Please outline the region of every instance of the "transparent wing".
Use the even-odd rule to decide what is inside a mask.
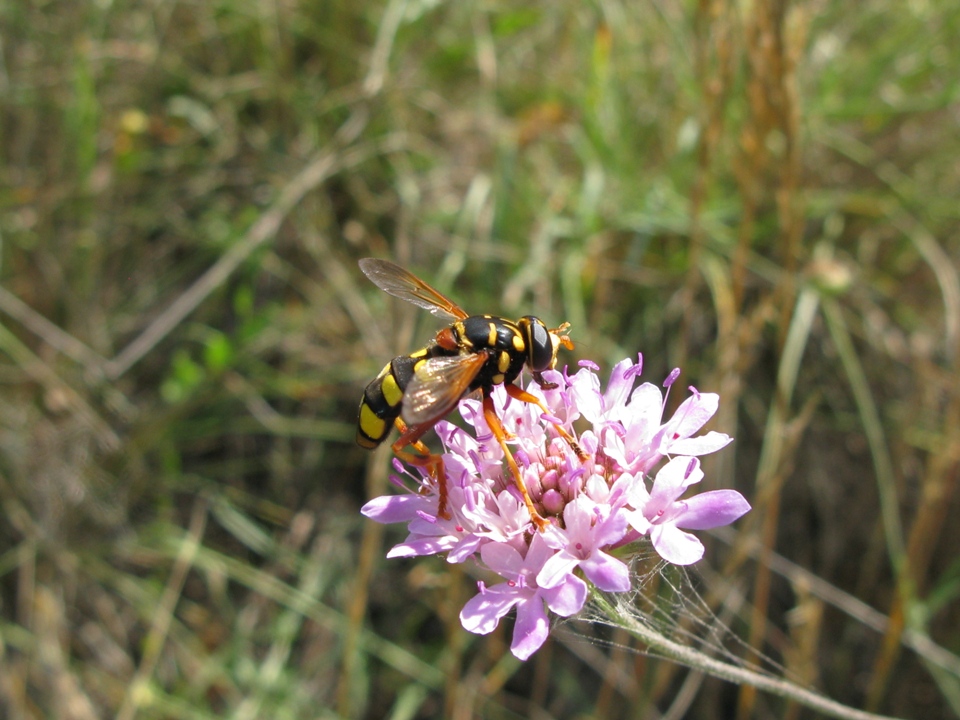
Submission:
[[[412,303],[442,318],[456,320],[467,318],[467,313],[452,301],[431,286],[408,271],[391,262],[382,259],[366,258],[359,261],[360,268],[369,279],[381,289],[389,294]]]
[[[473,354],[432,358],[424,362],[418,369],[404,393],[402,413],[403,420],[409,425],[418,425],[435,421],[443,417],[457,404],[489,357],[485,352]]]

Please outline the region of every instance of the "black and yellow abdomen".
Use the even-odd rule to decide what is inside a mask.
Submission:
[[[359,445],[367,449],[373,449],[380,445],[386,438],[401,412],[404,393],[414,375],[417,365],[429,358],[447,353],[436,346],[429,346],[409,355],[396,357],[383,368],[375,379],[368,384],[364,391],[360,404],[356,440]]]

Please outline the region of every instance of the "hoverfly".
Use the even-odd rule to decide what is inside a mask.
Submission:
[[[408,355],[401,355],[386,364],[376,378],[367,385],[360,403],[356,440],[363,448],[374,449],[384,441],[394,424],[401,436],[390,446],[396,455],[411,464],[426,467],[438,483],[440,516],[448,519],[446,483],[442,460],[422,443],[421,437],[451,411],[463,397],[475,392],[481,395],[485,420],[502,448],[517,487],[536,526],[542,530],[547,524],[535,508],[523,482],[520,470],[506,443],[509,435],[496,413],[491,394],[494,385],[504,384],[509,397],[536,405],[548,416],[551,412],[538,398],[513,384],[525,365],[529,367],[535,380],[544,388],[556,387],[543,379],[542,372],[555,366],[558,348],[573,349],[573,343],[566,334],[568,323],[551,330],[537,317],[525,316],[515,321],[492,315],[468,315],[463,309],[415,275],[386,260],[367,258],[359,261],[360,268],[373,283],[389,294],[412,303],[442,318],[452,320],[452,324],[438,332],[431,344]],[[555,426],[559,434],[569,443],[581,459],[586,458],[574,439],[561,426]],[[412,447],[418,454],[405,451]]]

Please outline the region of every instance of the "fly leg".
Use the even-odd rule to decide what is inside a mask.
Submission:
[[[425,467],[437,484],[439,497],[438,508],[438,516],[448,521],[451,517],[447,509],[448,496],[447,489],[447,482],[442,457],[432,452],[420,439],[436,423],[426,423],[409,428],[401,419],[397,418],[394,423],[400,432],[400,437],[392,444],[391,449],[398,458],[411,465],[418,467]],[[407,446],[413,448],[418,454],[406,451]]]
[[[517,488],[520,492],[531,519],[534,524],[539,531],[544,531],[549,523],[539,513],[534,506],[522,478],[521,472],[506,442],[507,434],[500,419],[497,414],[491,397],[485,393],[483,400],[483,408],[484,416],[488,426],[493,433],[502,449],[511,471]]]
[[[509,396],[520,401],[536,405],[540,408],[543,413],[550,417],[551,413],[541,400],[534,395],[513,384],[506,384],[505,388]],[[576,455],[580,462],[584,462],[588,457],[579,445],[577,441],[560,425],[553,425],[560,436],[565,440]]]

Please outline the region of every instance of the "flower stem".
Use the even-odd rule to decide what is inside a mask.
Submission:
[[[788,681],[770,677],[748,669],[716,660],[699,651],[669,639],[628,614],[620,613],[604,594],[591,586],[591,601],[611,622],[645,643],[652,653],[664,656],[690,668],[698,670],[717,678],[737,684],[745,684],[801,704],[825,715],[843,720],[896,720],[890,717],[875,714],[849,707]]]

